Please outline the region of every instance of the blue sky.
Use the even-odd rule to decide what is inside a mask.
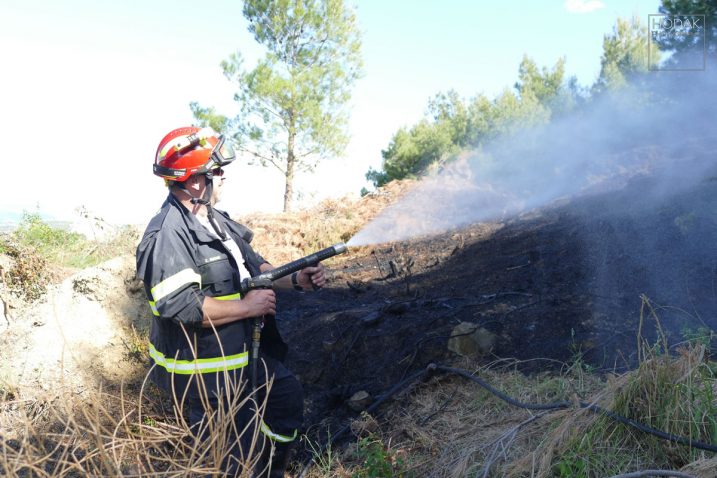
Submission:
[[[193,100],[216,107],[225,114],[234,114],[233,87],[222,75],[218,64],[234,51],[241,50],[250,66],[262,53],[247,30],[239,1],[147,1],[67,0],[60,2],[33,0],[4,0],[0,5],[0,129],[6,139],[2,154],[6,182],[0,205],[1,211],[39,210],[57,218],[71,218],[74,209],[82,205],[115,223],[143,223],[157,209],[167,191],[150,171],[158,140],[169,130],[193,121],[187,104]],[[382,151],[398,128],[411,125],[421,118],[430,97],[451,87],[467,98],[482,93],[492,97],[516,81],[519,62],[526,53],[543,66],[552,66],[559,57],[566,57],[568,75],[576,75],[581,84],[590,85],[598,75],[603,35],[610,32],[617,18],[638,15],[645,23],[649,14],[658,12],[659,0],[547,0],[536,2],[503,0],[387,1],[359,1],[356,8],[362,35],[365,74],[354,89],[350,127],[352,140],[344,156],[327,162],[313,175],[299,176],[297,185],[304,205],[327,196],[359,193],[368,167],[380,168]],[[227,192],[221,207],[234,213],[281,210],[284,180],[277,171],[234,163],[228,173]],[[12,165],[23,164],[32,173],[10,178]]]

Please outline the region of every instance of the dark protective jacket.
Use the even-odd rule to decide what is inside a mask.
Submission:
[[[151,328],[149,352],[153,368],[150,377],[157,385],[171,393],[173,388],[180,398],[188,387],[189,397],[198,396],[198,382],[210,395],[225,387],[227,379],[236,383],[249,360],[251,320],[240,320],[213,328],[202,328],[202,305],[205,297],[213,297],[220,300],[240,300],[240,280],[236,262],[219,239],[209,233],[201,223],[170,193],[159,212],[152,218],[137,249],[137,275],[143,282],[153,316]],[[267,262],[249,246],[253,234],[248,228],[231,220],[225,212],[215,210],[215,218],[236,242],[245,260],[245,266],[252,276],[257,275],[261,264]],[[274,317],[265,317],[261,348],[263,352],[280,360],[284,359],[287,348],[279,334]]]

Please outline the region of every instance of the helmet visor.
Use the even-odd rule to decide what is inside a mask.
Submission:
[[[220,135],[217,143],[214,147],[210,155],[210,157],[214,163],[221,167],[226,165],[230,163],[235,160],[236,156],[234,149],[225,140],[225,135]]]

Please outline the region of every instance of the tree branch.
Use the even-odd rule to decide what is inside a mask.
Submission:
[[[238,149],[243,152],[247,153],[261,160],[268,162],[277,168],[282,174],[286,174],[285,170],[278,164],[274,158],[268,157],[257,152],[243,147],[239,147]]]
[[[256,101],[259,108],[266,111],[280,120],[283,127],[285,123],[284,119],[280,113],[276,112],[272,107],[271,103],[263,98],[264,97],[255,96],[253,101]]]
[[[313,154],[317,154],[319,151],[319,149],[318,148],[314,148],[302,154],[295,154],[295,158],[300,159],[298,158],[303,158]]]

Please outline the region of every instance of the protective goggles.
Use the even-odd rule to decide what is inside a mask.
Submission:
[[[220,135],[216,144],[210,153],[208,162],[194,174],[205,174],[209,177],[217,176],[221,177],[225,171],[221,168],[232,162],[235,158],[235,153],[232,147],[225,143],[224,135]]]
[[[225,166],[235,160],[236,156],[235,152],[231,146],[225,142],[225,137],[223,134],[219,136],[217,144],[215,145],[210,154],[210,159],[219,167]]]
[[[223,173],[221,167],[225,166],[236,159],[236,154],[232,147],[226,142],[224,134],[216,137],[212,130],[208,128],[188,136],[180,139],[160,153],[166,158],[179,154],[184,154],[199,146],[207,148],[211,146],[212,148],[205,163],[200,167],[188,170],[191,175],[202,174],[221,176]],[[180,169],[170,168],[156,164],[154,166],[154,173],[160,175],[166,179],[183,181],[187,176],[188,169]],[[215,136],[217,139],[216,143],[212,146],[208,139]]]

